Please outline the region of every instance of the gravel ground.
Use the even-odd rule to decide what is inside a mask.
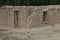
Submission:
[[[0,30],[0,40],[60,40],[60,25],[58,24],[54,24],[56,25],[50,25],[43,27],[30,29],[25,29],[21,30],[17,29],[13,29],[5,30],[5,31],[1,29]]]

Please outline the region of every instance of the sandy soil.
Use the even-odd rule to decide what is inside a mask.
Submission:
[[[7,30],[6,28],[5,32],[3,29],[3,32],[1,27],[0,30],[0,40],[60,40],[60,25],[58,24],[54,24],[56,25],[50,25],[43,27],[30,29],[25,29],[21,30],[17,29],[9,29]]]

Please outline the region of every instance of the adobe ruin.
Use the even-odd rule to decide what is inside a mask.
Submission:
[[[13,28],[18,28],[22,29],[27,28],[31,28],[40,27],[44,25],[45,24],[49,25],[57,23],[60,24],[60,5],[50,5],[48,6],[4,6],[0,7],[0,27],[4,27]]]

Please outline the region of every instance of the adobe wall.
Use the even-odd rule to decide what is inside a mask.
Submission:
[[[24,28],[28,28],[27,23],[27,8],[25,7],[21,7],[20,10],[18,23],[19,23],[19,27],[20,29]]]
[[[14,28],[14,12],[15,10],[18,11],[18,28],[22,29],[25,28],[31,28],[40,27],[44,25],[45,24],[49,24],[47,25],[52,24],[59,23],[60,25],[60,5],[55,6],[57,5],[51,5],[49,6],[4,6],[0,8],[0,27],[4,26],[2,27]],[[44,24],[43,20],[43,12],[46,11],[47,13],[47,19],[46,19]]]
[[[43,16],[42,9],[39,7],[28,7],[28,14],[27,12],[28,16],[27,20],[28,24],[27,24],[30,28],[37,27],[38,27],[42,25],[42,17],[43,19],[42,14]],[[30,13],[31,13],[31,14],[30,15]]]
[[[13,28],[14,26],[14,15],[13,17],[14,13],[13,15],[13,9],[11,8],[0,8],[0,27],[4,27]]]
[[[12,7],[14,6],[4,6],[0,8],[0,27],[6,27],[11,28],[15,28],[14,22],[15,24],[14,19],[14,11],[18,11],[18,27],[16,28],[22,28],[20,29],[24,28],[28,28],[27,25],[27,15],[25,9],[27,8],[23,7],[22,6],[22,10],[20,6]]]
[[[60,24],[60,5],[58,5],[56,6],[56,5],[53,5],[53,6],[51,5],[50,6],[24,6],[26,8],[25,11],[27,14],[26,14],[27,15],[27,26],[28,28],[39,27],[43,26],[45,24],[49,25],[49,24],[54,24],[57,23]],[[47,11],[47,18],[46,20],[45,23],[43,23],[43,13],[44,11]],[[21,8],[21,9],[23,9]],[[23,10],[22,10],[24,12]],[[22,6],[23,7],[23,6]]]
[[[51,6],[53,7],[49,6],[48,8],[50,9],[46,12],[48,12],[47,21],[48,24],[53,24],[57,23],[60,24],[60,6]]]

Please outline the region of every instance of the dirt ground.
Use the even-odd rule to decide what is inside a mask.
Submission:
[[[43,27],[38,28],[26,29],[21,30],[19,29],[6,29],[0,28],[0,40],[60,40],[60,25],[58,24],[54,24],[56,25],[50,25]]]

